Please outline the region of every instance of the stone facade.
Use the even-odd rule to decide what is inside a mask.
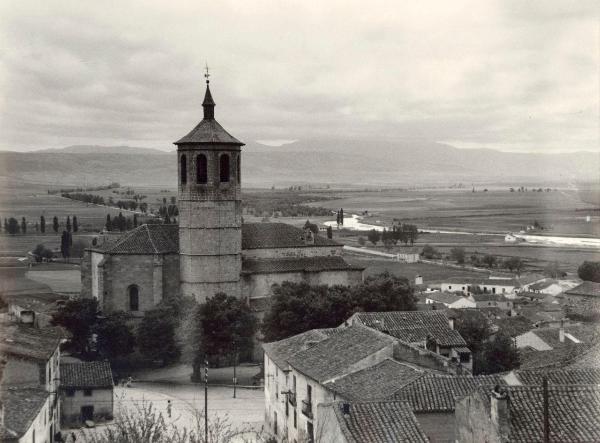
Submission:
[[[74,389],[70,391],[61,390],[61,405],[62,419],[64,424],[73,425],[81,425],[85,408],[90,408],[91,413],[94,421],[99,422],[113,419],[113,388],[106,388],[104,389]]]

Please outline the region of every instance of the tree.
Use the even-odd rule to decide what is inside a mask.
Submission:
[[[140,353],[145,357],[153,361],[159,360],[164,365],[168,364],[177,360],[180,355],[180,349],[176,340],[176,333],[177,319],[172,310],[158,307],[146,312],[137,330],[137,342]]]
[[[67,216],[66,223],[66,231],[70,233],[72,229],[70,216]]]
[[[27,227],[26,218],[24,217],[22,217],[21,224],[21,230],[22,234],[26,234],[27,232]]]
[[[492,255],[488,254],[484,256],[482,260],[485,265],[489,268],[493,268],[497,261],[496,257]]]
[[[504,267],[508,269],[512,272],[515,271],[519,276],[524,267],[524,262],[518,257],[510,257],[504,261]]]
[[[12,235],[18,234],[20,231],[20,226],[18,221],[14,217],[10,217],[5,228],[8,233]]]
[[[83,258],[85,251],[85,249],[89,246],[87,242],[81,239],[77,239],[79,240],[75,240],[70,248],[70,256],[72,257],[79,258]]]
[[[42,244],[38,244],[34,249],[32,252],[34,254],[36,262],[40,262],[44,259],[48,260],[52,258],[53,254],[51,250],[47,248]]]
[[[357,241],[360,246],[364,246],[366,243],[366,241],[364,237],[360,236],[359,236],[357,240]]]
[[[112,229],[112,224],[110,214],[107,214],[106,218],[105,229],[107,231],[111,231]]]
[[[9,231],[8,222],[7,218],[4,218],[4,231],[7,232]]]
[[[70,256],[72,240],[71,239],[71,235],[68,231],[64,230],[61,237],[61,253],[64,259],[68,259]]]
[[[317,224],[311,223],[310,222],[308,219],[304,225],[304,230],[309,229],[312,233],[316,235],[319,233],[319,229]]]
[[[502,330],[496,334],[494,338],[487,341],[480,352],[475,355],[474,362],[477,374],[491,374],[500,372],[504,372],[516,369],[520,366],[520,359],[518,350],[511,336]]]
[[[467,343],[467,347],[471,350],[473,354],[480,352],[483,348],[484,344],[489,338],[492,332],[489,321],[476,310],[469,312],[463,309],[455,320],[455,328],[465,340]]]
[[[585,281],[590,281],[600,283],[600,262],[584,261],[584,263],[579,266],[578,271],[578,277]]]
[[[438,257],[439,255],[438,251],[432,246],[427,244],[423,247],[421,254],[421,255],[427,259],[433,259]]]
[[[138,217],[137,213],[134,213],[133,218],[133,227],[137,227],[138,225]]]
[[[343,225],[344,223],[344,213],[343,208],[340,208],[339,215],[340,220],[339,224]]]
[[[204,351],[208,356],[217,357],[222,357],[230,355],[237,349],[250,355],[253,343],[253,337],[256,330],[256,320],[246,302],[235,297],[220,292],[211,297],[207,298],[206,302],[200,305],[200,314]]]
[[[133,352],[135,343],[135,338],[127,322],[127,315],[123,312],[115,312],[101,319],[97,318],[94,326],[93,331],[97,336],[96,350],[101,358],[112,360],[116,358],[125,356]]]
[[[69,348],[79,354],[86,354],[89,350],[89,344],[92,334],[92,329],[95,324],[97,315],[98,307],[96,298],[86,299],[77,299],[69,300],[52,315],[51,323],[56,326],[61,326],[71,333]]]
[[[55,233],[58,233],[59,228],[59,224],[58,217],[54,216],[53,221],[53,229]]]
[[[72,224],[73,232],[78,232],[79,227],[78,222],[78,220],[76,216],[74,214]]]
[[[378,244],[377,243],[381,238],[381,233],[378,231],[374,229],[373,229],[369,231],[367,235],[368,240],[374,245]]]
[[[450,250],[450,255],[454,261],[455,261],[459,264],[464,264],[465,260],[465,252],[464,248],[460,247],[455,247]]]
[[[555,261],[555,262],[550,263],[546,266],[544,270],[545,274],[552,278],[561,278],[567,275],[566,274],[562,269],[561,271],[559,263]]]
[[[45,233],[45,229],[46,225],[45,218],[42,214],[40,217],[40,231],[43,235]]]
[[[333,237],[333,230],[331,226],[328,226],[327,229],[327,237],[328,239],[332,239]]]

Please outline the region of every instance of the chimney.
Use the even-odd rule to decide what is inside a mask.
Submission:
[[[562,343],[564,343],[565,338],[564,321],[565,320],[561,320],[559,330],[559,341]]]
[[[454,330],[455,325],[455,321],[454,318],[450,317],[448,319],[449,328]]]
[[[510,413],[508,393],[498,385],[496,385],[491,394],[490,403],[491,401],[491,418],[493,426],[495,427],[499,435],[501,441],[506,441],[502,438],[508,437],[510,432]]]
[[[415,279],[415,285],[422,285],[423,283],[423,277],[421,275],[417,275]]]

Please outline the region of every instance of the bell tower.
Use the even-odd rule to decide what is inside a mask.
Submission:
[[[241,148],[244,144],[229,134],[215,119],[214,104],[209,85],[208,66],[206,72],[206,90],[203,104],[203,119],[192,131],[175,143],[177,147],[178,167],[179,246],[180,254],[180,288],[183,295],[194,297],[199,303],[221,291],[235,297],[240,297],[241,245]]]

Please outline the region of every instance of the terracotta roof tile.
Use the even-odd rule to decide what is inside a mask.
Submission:
[[[592,282],[588,281],[584,281],[583,283],[565,292],[566,294],[570,295],[589,296],[600,297],[600,283]]]
[[[46,361],[51,357],[58,348],[63,336],[56,328],[43,328],[43,329],[12,323],[0,323],[0,354],[17,356],[18,357]]]
[[[4,418],[3,425],[0,425],[0,440],[5,441],[18,441],[31,426],[33,421],[38,414],[50,395],[50,393],[40,388],[23,386],[3,386],[0,390],[0,395],[4,412]]]
[[[362,270],[365,268],[349,265],[341,256],[326,256],[322,257],[309,257],[276,259],[242,259],[242,273],[252,274],[269,273],[304,272],[313,272],[346,270]]]
[[[448,320],[444,312],[436,311],[392,311],[390,312],[380,312],[358,313],[354,316],[358,321],[366,326],[383,331],[388,331],[389,334],[403,341],[410,343],[420,343],[425,342],[428,336],[432,336],[440,346],[466,346],[466,342],[458,332],[450,328]]]
[[[253,249],[274,248],[312,247],[319,246],[342,246],[334,241],[318,235],[314,235],[314,244],[307,244],[304,239],[305,232],[301,229],[284,223],[246,223],[242,225],[242,250]]]
[[[94,362],[63,363],[60,365],[61,377],[61,388],[109,388],[113,387],[113,381],[110,363],[106,361],[98,361]]]
[[[219,145],[227,145],[242,146],[245,144],[240,141],[227,132],[215,119],[203,119],[185,136],[174,143],[175,145],[196,144],[218,145],[214,149],[219,149]]]
[[[349,443],[373,443],[406,442],[424,443],[429,441],[420,426],[410,407],[407,403],[398,401],[379,401],[377,402],[359,402],[349,403],[349,414],[344,414],[342,402],[336,402],[325,407],[331,407],[343,433]]]

